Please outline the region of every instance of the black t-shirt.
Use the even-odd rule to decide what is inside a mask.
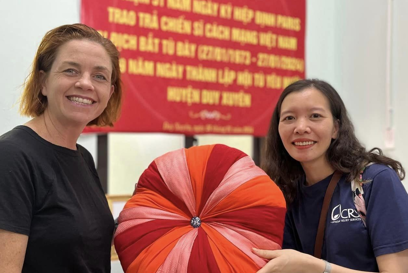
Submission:
[[[97,174],[91,154],[79,144],[76,151],[52,144],[43,139],[27,126],[18,126],[0,137],[0,229],[22,234],[29,236],[25,259],[22,272],[60,273],[65,272],[95,272],[99,273],[110,272],[110,250],[114,227],[114,222]]]

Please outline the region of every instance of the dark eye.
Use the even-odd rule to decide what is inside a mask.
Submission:
[[[316,119],[322,117],[321,115],[317,113],[313,113],[311,116],[311,118]]]
[[[283,118],[282,121],[288,121],[296,119],[292,116],[287,116]]]

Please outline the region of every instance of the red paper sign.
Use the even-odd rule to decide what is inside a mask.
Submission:
[[[177,133],[189,135],[200,134],[241,134],[262,136],[266,134],[272,112],[278,98],[283,88],[294,81],[305,77],[304,49],[305,27],[305,0],[250,0],[208,0],[81,0],[81,22],[93,27],[114,43],[121,52],[120,62],[124,85],[124,104],[120,120],[116,123],[114,128],[86,128],[86,132],[158,132]]]

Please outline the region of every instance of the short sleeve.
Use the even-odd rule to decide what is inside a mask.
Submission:
[[[30,167],[26,157],[20,149],[9,143],[2,142],[0,145],[0,229],[22,234],[29,235],[30,231],[30,227],[35,199],[35,193],[32,181],[30,175]]]
[[[80,152],[87,165],[93,174],[97,177],[99,177],[97,172],[96,169],[95,163],[94,159],[91,154],[87,149],[82,146],[78,144],[77,144]]]
[[[396,173],[391,169],[385,166],[384,170],[380,171],[372,180],[369,190],[369,196],[367,200],[367,226],[370,236],[374,252],[376,257],[387,254],[399,252],[408,249],[408,196],[407,192]]]

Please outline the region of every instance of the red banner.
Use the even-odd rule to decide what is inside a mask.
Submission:
[[[114,128],[87,128],[86,132],[158,132],[177,133],[189,135],[200,134],[241,134],[262,136],[266,134],[272,112],[278,98],[283,88],[293,81],[304,78],[305,72],[304,50],[305,30],[305,0],[234,0],[81,0],[81,21],[96,29],[115,44],[122,54],[120,62],[125,91],[123,108],[120,120],[116,123]]]

